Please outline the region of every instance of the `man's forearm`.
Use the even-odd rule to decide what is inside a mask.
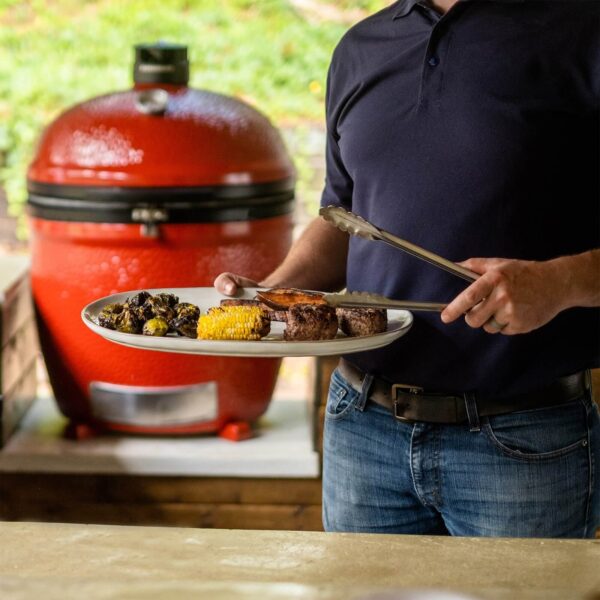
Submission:
[[[348,250],[348,235],[342,232],[322,219],[318,218],[309,224],[299,239],[295,242],[282,264],[273,272],[260,282],[261,286],[269,287],[282,286],[329,291],[339,290],[345,286],[346,265]]]
[[[579,307],[589,307],[600,306],[600,250],[593,250],[576,255],[565,256],[549,261],[548,265],[556,269],[558,280],[564,282],[564,308]]]

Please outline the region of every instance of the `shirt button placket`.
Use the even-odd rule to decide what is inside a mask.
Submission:
[[[423,108],[439,102],[438,96],[440,91],[439,87],[441,84],[441,71],[442,67],[440,57],[444,51],[445,41],[445,32],[440,26],[439,21],[432,30],[424,60],[420,99],[420,104]]]
[[[419,106],[425,109],[436,94],[435,87],[439,83],[440,75],[437,71],[437,68],[440,64],[440,56],[441,46],[443,43],[444,29],[441,25],[441,17],[431,9],[427,9],[427,13],[429,16],[432,26],[427,46],[421,78],[421,84],[419,94]],[[430,87],[434,86],[433,91]]]
[[[438,79],[437,67],[440,63],[439,54],[439,42],[430,38],[429,45],[425,59],[422,74],[419,105],[423,108],[426,108],[436,94],[434,90]]]

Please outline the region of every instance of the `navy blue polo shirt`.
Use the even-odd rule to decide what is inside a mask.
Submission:
[[[498,257],[539,260],[583,252],[600,246],[599,185],[600,3],[595,1],[462,0],[442,17],[424,1],[402,0],[351,28],[336,48],[329,71],[327,102],[327,177],[321,205],[339,204],[394,234],[457,262],[472,257]],[[469,327],[463,319],[446,326],[437,313],[415,313],[414,328],[404,337],[383,349],[347,356],[358,367],[391,380],[441,391],[469,391],[500,395],[524,392],[581,369],[600,366],[599,351],[600,318],[598,309],[576,308],[564,311],[545,326],[533,332],[515,336],[493,335]],[[350,242],[347,272],[347,289],[377,292],[392,298],[442,302],[450,302],[466,285],[464,281],[387,245],[353,237]]]

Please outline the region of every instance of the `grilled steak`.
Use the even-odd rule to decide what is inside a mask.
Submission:
[[[340,329],[348,336],[365,336],[383,332],[387,330],[387,311],[382,309],[370,308],[337,308],[336,311]]]
[[[225,299],[221,299],[220,306],[255,306],[260,307],[262,303],[258,300],[253,299],[231,298],[227,298]]]
[[[287,326],[284,332],[284,339],[293,341],[312,340],[323,340],[335,338],[338,330],[338,322],[334,308],[328,305],[318,304],[296,304],[291,306],[287,312]]]
[[[266,310],[268,314],[271,321],[275,321],[286,322],[288,318],[289,310],[274,310],[268,307],[264,304],[261,304],[261,307]]]

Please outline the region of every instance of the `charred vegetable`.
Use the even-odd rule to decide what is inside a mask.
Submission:
[[[178,303],[175,307],[176,318],[187,318],[198,319],[200,315],[200,309],[196,305],[189,303]]]
[[[121,313],[117,315],[115,323],[115,329],[120,332],[127,333],[140,333],[142,329],[142,322],[137,317],[132,309],[128,308],[124,308]]]
[[[173,319],[176,315],[174,308],[169,305],[169,300],[165,298],[166,294],[162,294],[160,295],[150,296],[143,305],[142,309],[146,320],[151,319],[156,317],[160,317],[164,319],[168,322]]]
[[[169,330],[169,326],[167,321],[162,317],[155,317],[145,322],[142,332],[144,335],[153,336],[165,336]]]
[[[257,292],[256,297],[269,307],[276,310],[286,310],[295,304],[326,304],[322,293],[309,291],[293,288],[274,288]]]
[[[142,291],[127,299],[125,305],[125,307],[132,311],[132,312],[139,321],[143,322],[153,316],[150,310],[146,306],[146,302],[152,296],[146,291]]]
[[[208,314],[200,317],[198,321],[198,338],[216,340],[258,340],[270,332],[270,321],[267,314],[263,309],[253,306],[225,306],[210,308]]]
[[[159,293],[154,296],[155,299],[165,304],[171,308],[175,308],[175,306],[179,303],[179,299],[176,295],[169,293]]]
[[[175,307],[175,317],[169,321],[170,328],[179,334],[188,337],[193,338],[197,338],[197,329],[198,319],[200,315],[200,310],[196,305],[189,303],[178,303]]]
[[[180,318],[176,318],[170,321],[170,328],[179,334],[186,337],[195,338],[197,337],[197,330],[198,320],[190,317],[182,317]]]
[[[98,316],[98,322],[100,326],[110,329],[115,330],[116,328],[116,320],[118,316],[124,309],[124,305],[119,303],[112,303],[104,306],[102,310]]]
[[[128,307],[133,308],[138,308],[143,306],[147,299],[152,296],[146,291],[142,291],[127,299],[126,303]]]

